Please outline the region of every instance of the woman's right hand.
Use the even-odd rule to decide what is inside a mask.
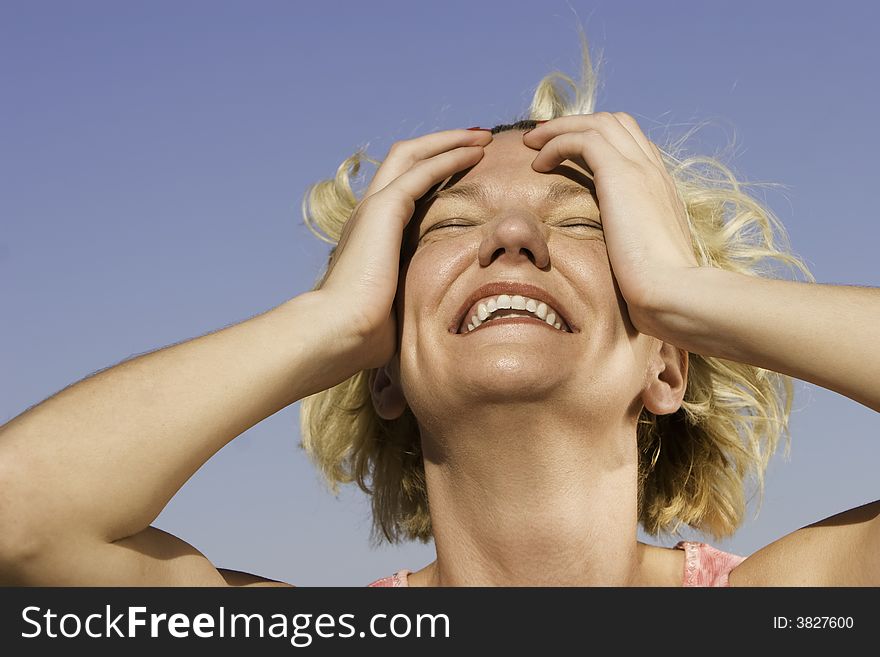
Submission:
[[[344,228],[319,292],[335,335],[356,347],[356,371],[380,367],[388,363],[396,351],[397,329],[393,304],[397,289],[401,248],[404,229],[414,214],[416,202],[434,186],[460,171],[473,166],[484,156],[483,148],[491,142],[492,136],[488,130],[475,131],[462,129],[443,131],[394,143]]]

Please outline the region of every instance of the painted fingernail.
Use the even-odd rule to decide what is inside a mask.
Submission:
[[[467,128],[466,130],[475,131],[490,131],[490,129],[485,129],[478,126],[474,126],[474,127]]]
[[[538,120],[534,122],[537,124],[542,124],[547,122],[549,120]]]

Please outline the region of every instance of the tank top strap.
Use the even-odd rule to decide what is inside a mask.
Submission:
[[[402,569],[389,576],[377,580],[368,585],[368,587],[408,587],[408,576],[412,571],[406,569]]]
[[[689,541],[680,541],[674,547],[685,551],[685,562],[682,586],[687,587],[729,587],[729,573],[747,557],[725,552],[703,542]]]

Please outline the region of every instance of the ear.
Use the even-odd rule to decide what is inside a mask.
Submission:
[[[387,365],[371,371],[370,378],[370,386],[372,399],[375,410],[382,419],[391,420],[399,418],[405,410],[407,405],[400,383],[398,359],[396,355]]]
[[[648,368],[646,374],[646,385],[641,397],[645,408],[655,415],[662,415],[674,413],[680,408],[686,390],[688,366],[688,352],[673,345],[662,341],[656,341],[660,344],[652,346],[648,361]]]

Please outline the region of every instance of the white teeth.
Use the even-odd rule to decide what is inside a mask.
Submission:
[[[502,294],[494,298],[490,298],[478,304],[467,325],[467,332],[472,331],[484,323],[497,319],[527,316],[522,313],[515,313],[495,314],[498,310],[510,309],[516,311],[526,311],[558,330],[565,330],[562,325],[561,318],[557,318],[556,313],[549,308],[546,303],[520,295],[512,295]]]

